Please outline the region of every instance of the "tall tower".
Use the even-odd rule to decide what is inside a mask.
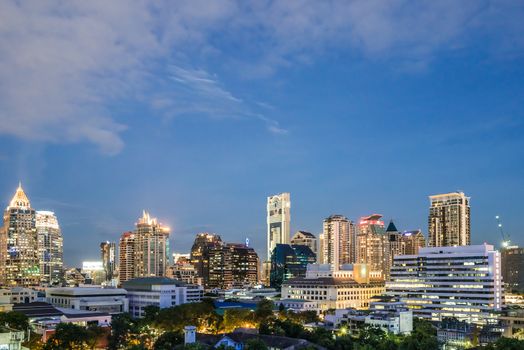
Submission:
[[[136,224],[135,235],[135,271],[136,277],[165,276],[169,259],[169,237],[170,231],[168,227],[158,223],[157,218],[151,218],[149,212],[143,211],[143,215]]]
[[[119,243],[119,284],[136,277],[135,272],[135,234],[132,232],[126,232],[122,234]]]
[[[384,274],[384,270],[385,256],[384,252],[386,236],[385,233],[384,221],[382,219],[381,221],[382,215],[378,214],[373,214],[366,217],[361,217],[359,224],[357,238],[357,263],[363,263],[368,264],[370,271],[380,271]]]
[[[324,220],[323,225],[323,232],[321,236],[322,242],[322,251],[321,255],[322,259],[320,263],[333,265],[334,270],[338,270],[341,264],[346,264],[353,263],[352,256],[353,256],[352,251],[354,246],[352,243],[352,233],[354,233],[354,224],[344,216],[340,215],[332,215]]]
[[[291,209],[290,193],[282,193],[280,194],[274,195],[267,198],[267,260],[271,259],[271,254],[277,243],[278,244],[290,244],[290,207]]]
[[[464,192],[455,192],[445,194],[433,195],[429,197],[430,201],[430,205],[428,221],[429,230],[428,231],[428,246],[432,247],[445,246],[459,246],[470,245],[470,198],[465,196]]]
[[[38,254],[38,248],[36,224],[36,212],[32,207],[20,183],[9,205],[4,212],[3,222],[3,226],[0,233],[0,277],[3,285],[20,286],[34,286],[39,284],[40,280],[40,266]]]
[[[63,239],[57,218],[53,212],[49,211],[36,211],[36,224],[38,248],[38,255],[40,263],[40,270],[41,284],[48,285],[61,285],[63,278]]]
[[[102,260],[106,278],[106,282],[112,280],[115,274],[116,262],[116,243],[107,241],[100,244],[101,256],[101,260]]]

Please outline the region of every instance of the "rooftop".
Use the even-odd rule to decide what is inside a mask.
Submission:
[[[187,284],[179,280],[169,278],[165,277],[140,277],[142,278],[137,278],[129,280],[124,282],[122,286],[124,289],[135,290],[151,290],[152,286],[161,285],[187,286]]]

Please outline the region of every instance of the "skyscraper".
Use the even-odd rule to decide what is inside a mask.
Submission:
[[[291,245],[301,245],[309,247],[314,254],[317,255],[318,253],[318,243],[317,239],[312,233],[304,231],[297,231],[293,236],[290,241]]]
[[[19,184],[15,194],[4,212],[3,225],[0,234],[0,276],[3,285],[32,286],[38,285],[40,281],[40,263],[38,253],[38,245],[36,225],[36,212],[31,206],[28,198]]]
[[[409,255],[414,255],[418,254],[420,249],[426,246],[426,241],[424,236],[421,230],[417,230],[405,231],[402,234],[402,239],[405,245],[404,254]]]
[[[290,240],[290,209],[291,205],[290,198],[290,193],[283,193],[271,196],[267,198],[267,260],[270,259],[272,250],[275,248],[276,244],[289,244]]]
[[[369,216],[360,218],[357,236],[357,263],[366,263],[371,271],[381,271],[384,276],[384,271],[385,255],[384,257],[385,233],[384,223],[381,219],[382,215],[378,214],[374,214]]]
[[[37,235],[40,276],[42,285],[61,285],[64,276],[63,265],[63,239],[57,218],[53,212],[49,211],[36,211],[36,225]]]
[[[396,227],[392,219],[386,230],[384,240],[384,262],[383,271],[385,280],[389,280],[391,266],[393,265],[393,258],[398,255],[403,255],[405,251],[405,245],[401,234]]]
[[[462,246],[470,244],[470,198],[465,196],[464,192],[455,192],[445,194],[433,195],[429,197],[430,201],[430,205],[428,221],[429,230],[428,231],[428,246],[434,247],[443,246]]]
[[[300,277],[305,277],[308,264],[314,264],[316,261],[315,253],[306,245],[299,245],[277,244],[272,253],[271,260],[270,282],[270,286],[274,288],[280,288],[284,282],[290,279]]]
[[[143,211],[143,214],[136,224],[135,235],[135,273],[136,277],[165,276],[168,263],[169,263],[169,236],[170,232],[169,228],[160,224],[156,218],[152,218],[148,212]]]
[[[510,246],[501,248],[501,268],[504,285],[507,292],[515,292],[520,293],[524,292],[524,248],[520,248],[517,246]]]
[[[223,243],[220,236],[215,234],[209,233],[199,233],[197,234],[191,249],[191,262],[194,266],[198,277],[202,278],[204,286],[207,286],[209,282],[209,265],[210,251],[216,247],[220,247]]]
[[[322,245],[322,251],[321,255],[322,259],[319,263],[326,264],[332,264],[335,270],[339,269],[340,265],[345,264],[354,263],[354,254],[351,252],[354,251],[354,241],[351,236],[354,236],[354,224],[344,216],[340,215],[332,215],[323,221]]]
[[[119,245],[119,284],[132,279],[136,277],[135,272],[135,234],[132,232],[124,232],[120,238]]]
[[[101,256],[101,260],[102,260],[105,273],[106,281],[111,281],[115,277],[116,261],[116,243],[107,241],[100,244]]]

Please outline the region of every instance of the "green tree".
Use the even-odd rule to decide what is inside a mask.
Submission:
[[[151,305],[144,307],[144,315],[142,319],[146,324],[150,324],[154,322],[154,320],[158,317],[160,310],[161,309],[157,306]]]
[[[500,337],[496,342],[489,345],[484,349],[489,350],[523,350],[524,348],[524,341],[518,339],[512,338]]]
[[[122,313],[113,317],[111,323],[112,331],[109,339],[108,350],[117,350],[123,347],[128,345],[128,343],[138,332],[138,328],[136,322],[132,319],[130,315],[126,313]]]
[[[102,337],[106,336],[106,331],[104,328],[100,327],[97,325],[89,325],[86,330],[88,339],[87,342],[89,349],[95,349],[96,346]]]
[[[223,322],[223,329],[226,333],[232,331],[237,328],[242,327],[256,327],[256,323],[254,318],[254,314],[251,310],[245,309],[228,309],[224,311]]]
[[[273,312],[274,304],[271,300],[267,299],[262,299],[257,305],[257,307],[255,311],[255,317],[258,322],[263,322],[268,318],[273,316]]]
[[[27,331],[29,327],[29,321],[27,317],[23,314],[19,312],[13,311],[9,311],[11,312],[6,312],[0,313],[0,324],[5,325],[11,328],[21,331]]]
[[[153,350],[171,350],[175,348],[175,346],[179,345],[184,343],[184,336],[182,332],[173,332],[169,331],[171,332],[166,332],[159,336],[154,345]]]
[[[60,323],[56,326],[55,333],[48,339],[43,348],[45,350],[56,350],[77,349],[81,350],[88,349],[87,343],[89,339],[89,334],[85,328],[71,323]]]
[[[399,345],[399,350],[417,350],[421,349],[428,350],[439,350],[439,345],[436,334],[436,330],[430,322],[425,320],[419,319],[413,319],[413,332],[402,340]]]
[[[257,338],[253,338],[255,339],[250,339],[245,342],[244,346],[244,350],[268,350],[268,348],[266,344],[261,340]]]

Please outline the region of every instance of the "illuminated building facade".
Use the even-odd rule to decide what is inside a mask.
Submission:
[[[290,244],[290,207],[291,209],[290,193],[282,193],[280,194],[271,196],[267,198],[267,260],[270,259],[272,250],[275,248],[276,244]]]
[[[51,286],[61,285],[64,276],[63,265],[63,239],[57,218],[53,212],[49,211],[36,211],[36,223],[38,250],[38,254],[40,265],[40,282],[42,285]]]
[[[384,223],[381,219],[382,215],[378,214],[374,214],[369,216],[360,218],[357,236],[357,258],[356,256],[357,263],[363,264],[367,264],[372,271],[382,271],[384,274],[384,267],[386,259],[384,252],[386,238],[385,231],[385,227]]]
[[[434,195],[429,197],[430,201],[430,205],[428,221],[428,246],[432,247],[447,246],[462,246],[470,244],[470,198],[465,196],[464,192],[456,192],[444,194]]]
[[[31,207],[30,202],[23,190],[21,185],[19,185],[10,203],[4,212],[3,221],[3,226],[0,232],[0,277],[3,285],[12,286],[37,286],[40,282],[40,264],[38,252],[38,244],[36,224],[36,211]]]
[[[413,311],[414,315],[433,321],[441,321],[446,318],[452,317],[470,323],[488,323],[496,321],[496,313],[501,310],[503,301],[503,294],[500,253],[490,245],[485,244],[472,246],[457,246],[421,248],[418,255],[408,255],[396,256],[391,271],[391,281],[386,283],[386,294],[406,302]]]
[[[524,248],[520,248],[515,246],[501,248],[501,252],[502,274],[506,292],[511,292],[524,293]]]
[[[271,259],[270,282],[270,286],[273,288],[281,288],[283,282],[296,277],[304,277],[307,269],[307,265],[316,263],[316,255],[308,246],[302,245],[277,244],[272,253]]]
[[[156,276],[160,277],[165,276],[167,267],[169,262],[169,236],[170,232],[169,228],[159,223],[156,218],[152,218],[148,212],[144,211],[142,216],[136,224],[135,235],[135,277],[152,277]]]
[[[404,250],[403,254],[410,255],[414,255],[418,254],[420,249],[426,246],[426,241],[424,235],[421,230],[413,230],[411,231],[404,231],[402,234],[402,240],[404,244]]]
[[[135,233],[131,232],[124,232],[120,238],[119,243],[119,284],[136,277],[135,274]]]
[[[194,241],[193,245],[191,249],[191,262],[194,266],[198,277],[202,278],[204,286],[207,286],[209,282],[210,251],[222,246],[223,243],[221,237],[218,235],[210,233],[198,233]]]
[[[101,260],[102,260],[103,266],[105,272],[106,280],[108,281],[112,280],[115,276],[116,266],[116,243],[107,241],[100,244]]]
[[[290,241],[291,246],[292,245],[301,245],[309,247],[313,253],[318,254],[318,242],[316,237],[312,233],[304,231],[297,231],[293,236]]]
[[[231,250],[231,267],[233,279],[233,287],[250,287],[258,284],[258,275],[259,259],[257,254],[254,249],[243,244],[228,243],[225,248]]]
[[[335,269],[338,269],[340,265],[345,264],[353,263],[355,256],[355,230],[353,222],[352,222],[342,215],[332,215],[323,221],[323,232],[321,236],[322,243],[321,244],[322,249],[319,262],[323,264],[333,264]]]

